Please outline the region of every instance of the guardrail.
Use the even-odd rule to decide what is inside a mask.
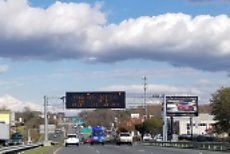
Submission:
[[[39,143],[35,144],[21,145],[16,146],[12,146],[4,147],[0,148],[0,154],[14,154],[18,152],[24,151],[26,150],[35,148],[43,145],[42,143]]]
[[[180,148],[197,149],[207,150],[220,151],[226,151],[230,150],[230,143],[222,142],[162,142],[150,141],[148,142],[142,142],[143,145],[150,145],[154,146],[171,147]]]

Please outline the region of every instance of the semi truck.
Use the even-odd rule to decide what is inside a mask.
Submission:
[[[6,146],[7,145],[8,145],[10,138],[10,134],[9,125],[2,123],[0,123],[0,145]]]

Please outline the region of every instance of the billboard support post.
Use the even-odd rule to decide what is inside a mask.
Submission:
[[[193,140],[193,116],[190,116],[190,127],[191,131],[190,129],[191,133],[190,131],[191,135],[191,139]]]

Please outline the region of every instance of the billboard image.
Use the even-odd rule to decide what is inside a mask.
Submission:
[[[68,109],[87,108],[124,108],[126,107],[125,100],[125,92],[123,91],[104,91],[100,92],[66,92],[66,108]]]
[[[198,116],[198,96],[166,96],[166,112],[167,116]]]

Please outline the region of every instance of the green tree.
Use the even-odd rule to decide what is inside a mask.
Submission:
[[[214,116],[214,120],[216,120],[215,127],[215,131],[218,133],[225,133],[223,132],[230,134],[230,88],[222,88],[218,90],[213,94],[212,95],[212,100],[211,98],[212,105],[211,103],[212,109],[212,113]]]
[[[145,120],[142,124],[139,124],[135,126],[136,130],[137,130],[142,134],[146,133],[157,134],[161,133],[162,127],[162,120],[159,118],[153,118]]]

